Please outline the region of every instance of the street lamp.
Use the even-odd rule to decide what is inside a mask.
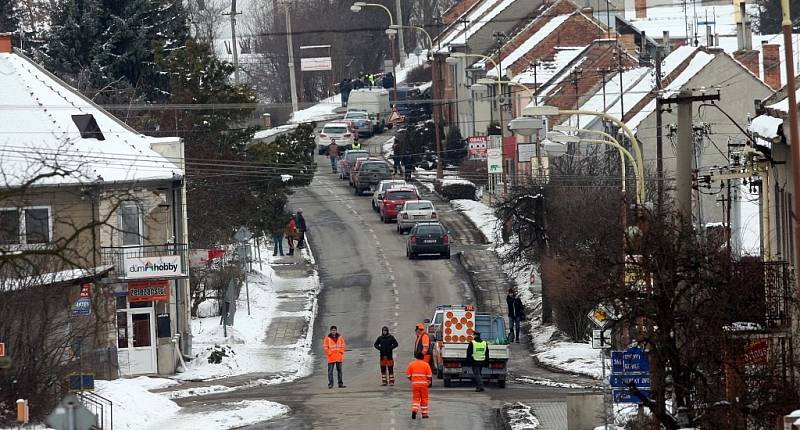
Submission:
[[[619,127],[629,139],[634,150],[634,153],[639,163],[635,164],[638,171],[636,176],[643,179],[644,175],[643,166],[643,159],[640,146],[634,134],[627,125],[615,117],[607,113],[587,110],[563,110],[555,106],[542,105],[540,106],[530,104],[523,109],[523,116],[554,116],[562,114],[571,115],[588,115],[601,117],[613,123]],[[637,187],[637,202],[642,202],[645,200],[644,187]]]
[[[393,18],[391,12],[387,7],[377,3],[369,3],[361,1],[355,1],[350,8],[351,12],[358,13],[365,7],[378,7],[384,10],[387,14],[389,18],[389,27],[386,31],[386,33],[389,37],[390,41],[391,56],[392,64],[392,69],[394,76],[394,94],[395,104],[397,101],[397,74],[395,68],[396,68],[394,46],[394,37],[398,30],[392,28],[394,24]],[[403,43],[401,39],[399,43]]]
[[[405,28],[410,29],[414,29],[420,31],[424,33],[427,39],[428,43],[428,48],[429,48],[428,52],[429,56],[433,49],[433,45],[432,38],[428,32],[424,28],[417,26],[408,25],[390,24],[390,28],[397,29]]]

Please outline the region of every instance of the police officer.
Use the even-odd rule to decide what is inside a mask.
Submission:
[[[480,332],[476,331],[473,333],[474,339],[468,346],[467,353],[467,358],[472,364],[473,378],[474,376],[476,387],[476,392],[480,392],[484,391],[484,387],[482,377],[482,370],[489,357],[488,343],[481,339]]]

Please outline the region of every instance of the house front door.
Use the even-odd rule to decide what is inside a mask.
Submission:
[[[118,361],[119,368],[121,376],[126,376],[157,373],[155,326],[155,316],[153,307],[133,308],[117,311]]]

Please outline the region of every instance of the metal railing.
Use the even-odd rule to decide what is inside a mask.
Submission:
[[[113,276],[119,279],[127,279],[125,271],[121,270],[124,266],[124,260],[127,258],[138,258],[168,256],[176,255],[180,257],[181,265],[181,274],[188,277],[188,244],[182,243],[168,243],[161,245],[120,246],[101,248],[101,260],[104,265],[111,265],[115,268]]]
[[[109,399],[90,391],[77,392],[77,396],[84,406],[97,416],[97,425],[93,427],[93,429],[104,430],[113,430],[113,402]]]

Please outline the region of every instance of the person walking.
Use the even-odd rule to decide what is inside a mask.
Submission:
[[[393,159],[394,171],[393,175],[399,175],[401,172],[401,162],[403,157],[402,152],[402,146],[398,138],[396,136],[393,146],[393,153],[392,157]]]
[[[324,338],[323,347],[325,353],[327,357],[328,368],[328,388],[333,389],[333,371],[335,366],[337,373],[338,388],[346,388],[343,382],[342,373],[342,365],[344,357],[345,347],[346,346],[344,337],[338,333],[338,328],[334,325],[330,327],[329,334]]]
[[[294,215],[290,215],[289,220],[285,227],[284,232],[287,242],[289,249],[287,256],[294,256],[294,241],[297,234],[297,229]]]
[[[283,240],[284,236],[283,231],[277,229],[272,232],[273,250],[273,256],[284,256],[283,247]]]
[[[403,157],[403,164],[404,176],[406,181],[410,181],[412,178],[412,173],[414,169],[413,162],[413,157],[411,153],[406,153]]]
[[[298,232],[297,249],[301,249],[305,248],[305,236],[307,228],[306,222],[303,215],[303,210],[299,207],[296,212],[295,219],[296,227]]]
[[[482,369],[488,361],[489,356],[488,343],[481,339],[480,332],[476,331],[473,334],[474,338],[472,342],[468,344],[467,353],[467,359],[471,364],[474,379],[476,386],[476,392],[480,392],[484,391],[484,386],[482,378]]]
[[[365,85],[363,80],[359,78],[356,78],[356,79],[352,81],[352,89],[354,90],[358,90],[364,88]],[[348,96],[348,100],[349,102],[349,98]]]
[[[422,413],[422,419],[429,418],[429,388],[432,383],[432,370],[428,363],[425,361],[422,353],[416,351],[415,358],[407,367],[406,374],[412,385],[412,411],[411,418],[416,419],[418,411]]]
[[[519,296],[514,288],[509,288],[506,299],[508,309],[509,331],[509,342],[517,341],[515,342],[520,344],[520,323],[526,319],[524,306]]]
[[[395,338],[389,332],[388,327],[384,326],[382,329],[382,334],[375,340],[374,347],[379,351],[380,357],[380,367],[382,383],[382,386],[390,385],[393,386],[395,381],[394,376],[394,371],[393,350],[399,346]]]
[[[332,173],[337,173],[337,166],[339,155],[339,147],[333,139],[332,139],[328,149],[328,155],[330,159]]]
[[[346,107],[348,102],[350,93],[352,89],[352,81],[348,78],[344,78],[339,85],[341,96],[341,106]]]
[[[432,359],[431,350],[430,337],[426,332],[423,323],[417,323],[415,327],[415,331],[416,337],[415,341],[414,354],[419,353],[423,354],[423,358],[426,363],[431,363],[431,357]]]

